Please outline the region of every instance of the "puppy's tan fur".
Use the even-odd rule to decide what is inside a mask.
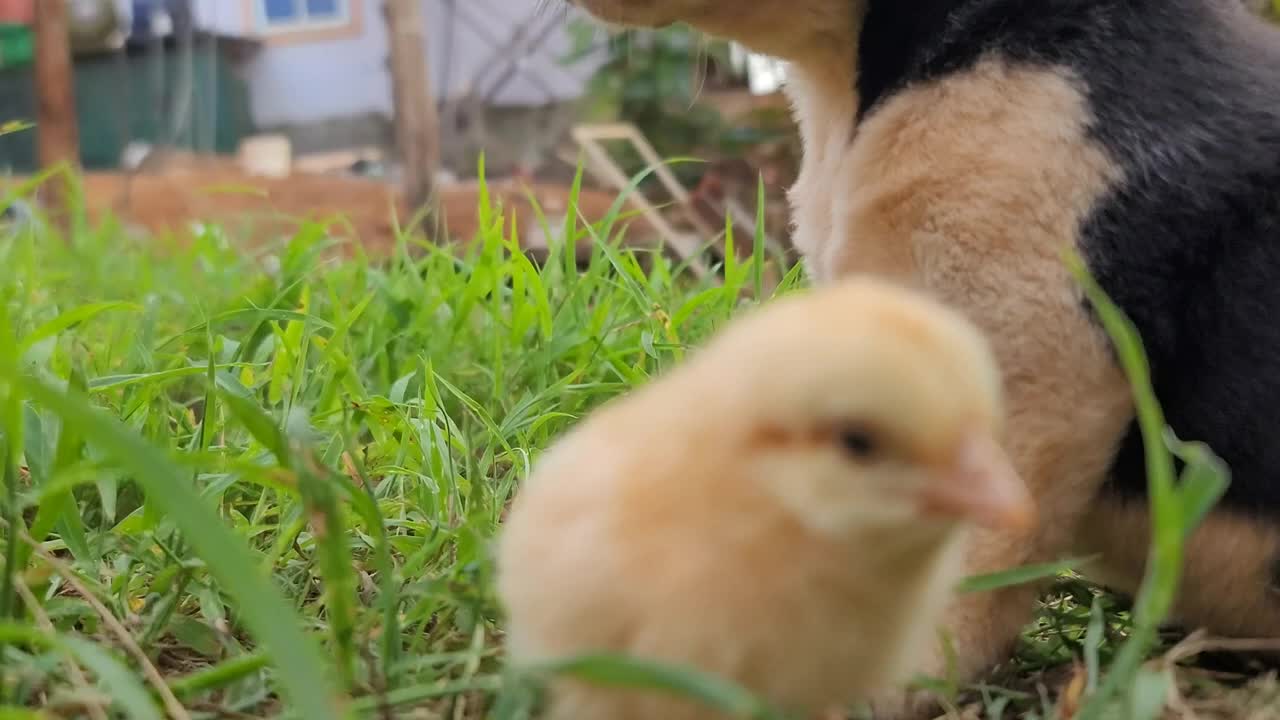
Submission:
[[[889,275],[922,287],[964,311],[987,333],[1005,371],[1011,421],[1005,444],[1049,520],[1030,538],[985,533],[969,557],[974,573],[1057,558],[1068,548],[1076,526],[1103,480],[1113,453],[1133,414],[1126,381],[1110,353],[1105,337],[1083,312],[1084,303],[1063,262],[1063,251],[1073,246],[1081,219],[1118,174],[1105,155],[1085,137],[1088,117],[1081,95],[1069,78],[1047,72],[1009,68],[992,59],[966,75],[896,95],[862,126],[842,165],[832,241],[810,248],[820,277],[830,279],[854,273]],[[960,651],[960,675],[965,678],[999,660],[1030,616],[1035,588],[1027,587],[989,595],[968,596],[958,601],[948,627]],[[940,665],[923,669],[936,674],[948,670]]]
[[[1239,514],[1220,511],[1210,516],[1190,537],[1186,550],[1182,586],[1175,609],[1176,618],[1188,618],[1220,635],[1258,639],[1280,637],[1280,612],[1275,601],[1280,592],[1273,583],[1275,559],[1280,553],[1280,532],[1273,526]],[[1135,594],[1145,573],[1151,528],[1146,501],[1128,501],[1106,496],[1092,507],[1081,525],[1076,550],[1083,555],[1102,555],[1101,562],[1084,569],[1092,580],[1121,592]]]

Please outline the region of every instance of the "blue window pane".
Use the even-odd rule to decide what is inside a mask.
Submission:
[[[328,19],[340,17],[340,4],[339,0],[305,0],[306,7],[308,16],[312,19]]]
[[[298,19],[298,8],[295,0],[264,0],[264,8],[266,19],[270,22],[286,22],[293,21]]]

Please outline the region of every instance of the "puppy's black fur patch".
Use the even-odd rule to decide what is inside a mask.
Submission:
[[[1280,520],[1280,35],[1264,30],[1231,0],[871,0],[860,46],[858,87],[861,116],[871,114],[898,91],[960,72],[989,56],[1064,72],[1076,80],[1093,113],[1092,136],[1124,172],[1123,180],[1094,208],[1080,232],[1080,249],[1101,285],[1137,325],[1150,358],[1155,388],[1173,430],[1184,440],[1205,441],[1230,464],[1233,483],[1222,505],[1239,512]],[[1135,496],[1147,489],[1142,444],[1135,424],[1118,453],[1108,491]]]

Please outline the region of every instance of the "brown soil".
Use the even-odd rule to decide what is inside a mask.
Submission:
[[[83,177],[85,203],[91,222],[110,216],[161,238],[168,237],[181,242],[197,221],[220,225],[232,236],[253,246],[296,231],[300,220],[329,222],[333,233],[359,242],[370,255],[384,254],[395,245],[397,223],[404,228],[414,221],[395,187],[380,180],[338,175],[298,174],[280,179],[247,176],[230,163],[201,161],[150,173],[87,173]],[[567,207],[569,187],[555,184],[506,179],[489,182],[490,198],[502,208],[509,224],[514,213],[522,245],[532,249],[546,247],[534,202],[553,229],[559,227]],[[432,241],[469,242],[478,235],[479,184],[472,182],[441,187],[439,213],[416,223]],[[580,215],[593,224],[606,216],[615,199],[615,193],[583,188],[578,203]],[[651,227],[629,207],[623,211],[629,238],[646,243],[654,236]],[[23,179],[0,179],[0,189]]]

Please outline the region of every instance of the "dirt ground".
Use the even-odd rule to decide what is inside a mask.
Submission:
[[[395,246],[397,221],[403,227],[414,221],[396,187],[382,180],[343,175],[299,173],[280,179],[249,176],[232,163],[209,161],[151,172],[94,172],[83,175],[84,198],[89,217],[95,223],[110,215],[130,227],[180,242],[196,221],[220,225],[232,236],[252,245],[294,232],[300,220],[331,221],[333,233],[359,243],[374,257]],[[509,218],[515,216],[522,246],[535,249],[545,246],[534,201],[551,227],[558,227],[566,211],[570,188],[560,184],[512,179],[490,180],[488,192]],[[417,224],[432,241],[469,242],[477,234],[478,183],[460,182],[440,187],[439,213]],[[605,218],[617,194],[585,187],[580,194],[578,210],[589,223]],[[630,207],[624,210],[629,237],[641,243],[653,240],[653,229]],[[0,179],[0,189],[21,182],[24,178]]]

